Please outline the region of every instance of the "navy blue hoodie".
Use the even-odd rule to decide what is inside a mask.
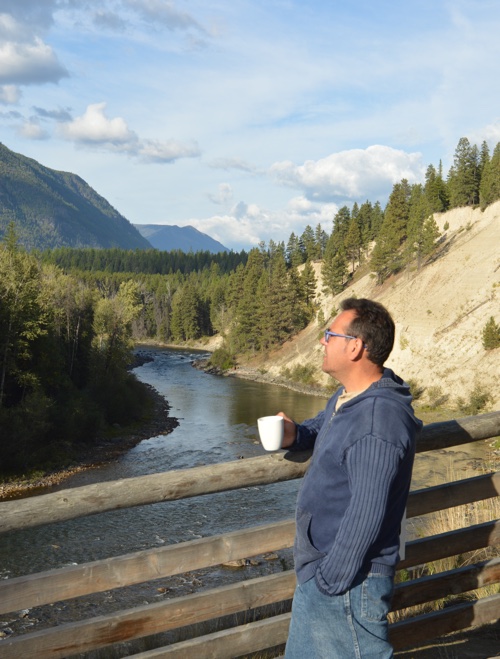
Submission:
[[[338,397],[343,391],[343,387],[330,399],[324,411],[297,427],[297,439],[289,450],[298,451],[314,447],[313,455],[298,496],[296,519],[297,526],[294,550],[295,568],[299,584],[315,577],[318,588],[325,594],[334,595],[347,591],[358,573],[374,572],[393,576],[399,557],[399,532],[409,490],[417,436],[423,424],[414,415],[409,387],[389,369],[384,369],[382,378],[335,411]]]

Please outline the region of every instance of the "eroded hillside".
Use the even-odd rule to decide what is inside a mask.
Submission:
[[[482,344],[482,329],[491,315],[500,323],[500,202],[496,202],[483,212],[479,209],[462,208],[435,215],[442,237],[439,250],[430,261],[422,266],[419,272],[414,266],[378,286],[369,272],[352,283],[343,293],[337,296],[324,296],[320,278],[321,263],[314,264],[318,280],[317,299],[327,320],[331,317],[342,298],[352,295],[376,299],[389,308],[395,319],[397,330],[395,347],[388,364],[406,379],[416,380],[426,391],[423,398],[438,395],[438,386],[453,405],[458,397],[468,400],[472,391],[478,385],[489,390],[493,398],[490,408],[500,409],[500,349],[485,351]],[[265,368],[270,374],[279,375],[285,367],[292,368],[298,364],[313,364],[320,374],[322,348],[319,343],[320,328],[316,321],[266,360]],[[328,377],[319,374],[325,384]]]

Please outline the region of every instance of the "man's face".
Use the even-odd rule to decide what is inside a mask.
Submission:
[[[324,336],[319,341],[324,347],[324,357],[322,366],[322,370],[342,383],[343,374],[350,369],[352,363],[348,356],[349,339],[334,336],[330,336],[327,343]],[[334,320],[329,328],[333,332],[341,334],[349,334],[348,327],[357,314],[352,310],[347,310],[340,313]]]

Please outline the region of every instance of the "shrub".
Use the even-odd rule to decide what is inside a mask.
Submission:
[[[425,391],[425,387],[420,384],[417,379],[408,379],[407,384],[409,385],[410,391],[414,400],[418,400],[422,396]]]
[[[469,401],[465,401],[461,396],[457,400],[457,407],[460,412],[468,416],[476,415],[483,411],[492,400],[491,393],[485,389],[480,384],[476,384],[470,395]]]
[[[495,321],[494,317],[492,315],[484,327],[482,333],[482,343],[485,350],[491,350],[496,348],[500,346],[500,327]]]
[[[228,349],[223,347],[221,348],[217,348],[212,354],[209,360],[208,365],[213,367],[218,368],[224,371],[233,368],[236,364],[234,358],[231,354]]]
[[[428,388],[427,391],[428,406],[432,409],[435,409],[440,406],[445,404],[448,400],[449,396],[447,394],[443,394],[441,386],[436,385]]]
[[[316,367],[311,365],[303,364],[305,365],[297,365],[291,369],[287,368],[282,369],[282,376],[287,379],[293,381],[308,385],[316,385],[316,380],[314,376],[316,371]]]

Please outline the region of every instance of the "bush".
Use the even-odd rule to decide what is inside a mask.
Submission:
[[[232,368],[236,365],[234,358],[229,351],[225,348],[217,348],[212,354],[208,362],[208,366],[220,369],[224,371],[228,370]]]
[[[500,346],[500,327],[495,321],[494,317],[492,315],[484,327],[482,333],[482,343],[485,350],[491,350],[496,348]]]
[[[417,400],[421,398],[421,397],[425,391],[425,387],[420,384],[417,379],[407,379],[407,383],[409,386],[410,390],[413,400]]]
[[[317,384],[315,378],[316,368],[315,366],[304,364],[306,365],[296,365],[293,369],[285,368],[282,371],[282,376],[287,379],[292,381],[301,383],[307,385],[313,385]]]
[[[428,388],[427,391],[427,395],[428,405],[430,409],[435,409],[443,405],[448,401],[449,397],[447,394],[443,394],[442,389],[440,386],[435,385]]]
[[[476,384],[470,395],[469,401],[466,401],[461,397],[457,399],[457,407],[459,411],[467,416],[476,415],[483,411],[492,400],[491,393],[483,388],[480,384]]]

